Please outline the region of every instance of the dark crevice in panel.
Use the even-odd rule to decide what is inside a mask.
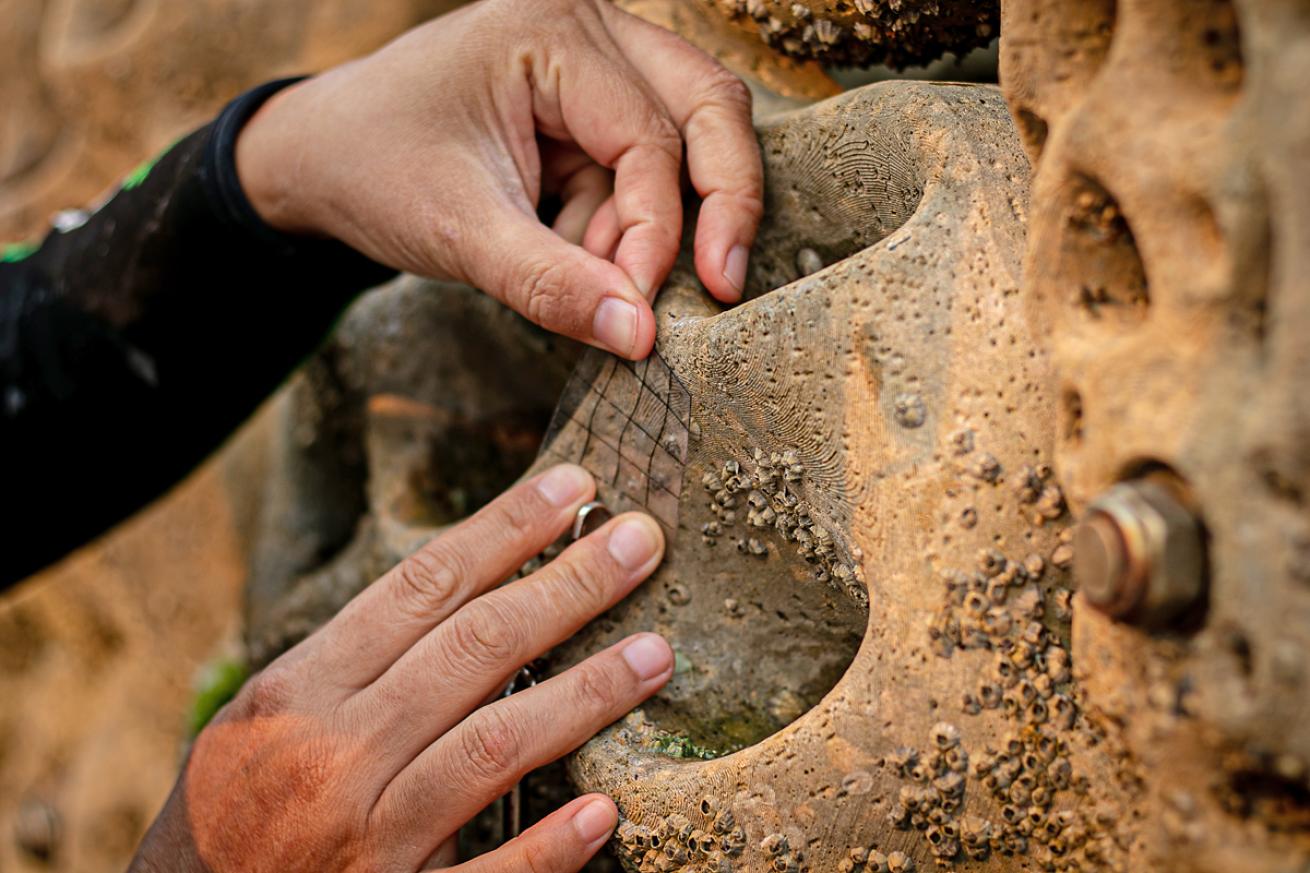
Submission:
[[[1073,303],[1084,315],[1093,320],[1112,319],[1122,322],[1139,321],[1145,317],[1150,304],[1149,283],[1133,231],[1118,202],[1102,185],[1090,177],[1077,174],[1067,188],[1064,223],[1065,227],[1061,248],[1062,272],[1073,284]]]

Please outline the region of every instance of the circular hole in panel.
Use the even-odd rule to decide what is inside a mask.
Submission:
[[[677,672],[667,688],[642,707],[658,734],[652,747],[674,756],[715,757],[759,742],[807,713],[836,685],[852,663],[868,624],[868,606],[829,581],[815,579],[820,566],[799,555],[796,543],[777,531],[753,530],[750,538],[743,533],[719,540],[713,560],[721,569],[701,576],[693,597],[691,586],[680,583],[678,573],[666,573],[653,582],[670,606],[665,615],[678,656]],[[723,624],[705,619],[713,611],[731,619]],[[766,550],[765,555],[753,555],[751,541]]]

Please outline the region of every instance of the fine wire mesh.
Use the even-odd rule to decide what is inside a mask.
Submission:
[[[593,349],[584,356],[567,383],[543,444],[541,456],[581,465],[597,478],[600,493],[613,512],[642,509],[657,519],[671,536],[676,530],[679,498],[687,459],[692,409],[691,396],[684,384],[656,352],[641,362],[631,362]]]

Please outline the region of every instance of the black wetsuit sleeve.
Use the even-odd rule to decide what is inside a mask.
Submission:
[[[17,581],[108,529],[168,489],[221,444],[317,345],[353,296],[395,274],[339,243],[281,235],[261,221],[242,192],[235,170],[234,145],[242,124],[287,80],[263,86],[236,99],[220,116],[129,176],[109,201],[91,213],[62,213],[39,246],[9,246],[0,256],[0,505],[6,518],[0,529],[0,588]]]

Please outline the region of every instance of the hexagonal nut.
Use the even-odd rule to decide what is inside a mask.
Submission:
[[[1113,617],[1147,627],[1163,627],[1191,608],[1204,593],[1206,570],[1205,546],[1200,523],[1167,486],[1149,478],[1120,483],[1103,493],[1089,507],[1075,534],[1075,576],[1088,604]]]

